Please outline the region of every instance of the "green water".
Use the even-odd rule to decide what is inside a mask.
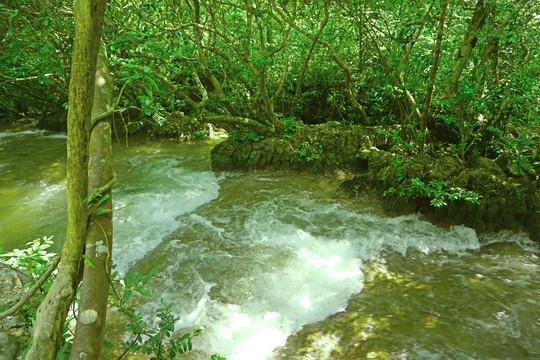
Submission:
[[[66,214],[65,176],[66,170],[65,135],[59,134],[23,130],[10,133],[0,131],[0,246],[7,250],[22,246],[38,237],[54,234],[58,243],[62,241],[65,230]],[[59,249],[58,245],[55,250]]]
[[[149,321],[154,320],[160,297],[175,303],[175,311],[180,318],[175,327],[180,331],[204,323],[208,328],[204,336],[197,338],[190,359],[208,359],[210,354],[221,353],[230,360],[285,359],[540,359],[540,264],[538,247],[523,234],[507,233],[480,235],[467,227],[440,228],[415,215],[392,218],[383,217],[377,208],[364,205],[337,192],[335,179],[287,172],[214,173],[209,170],[209,153],[215,142],[186,144],[131,139],[129,147],[115,145],[118,182],[114,189],[115,227],[113,258],[120,270],[147,270],[159,264],[160,271],[150,285],[156,299],[141,304],[141,310]],[[10,249],[40,236],[54,235],[59,249],[65,232],[65,138],[60,134],[30,131],[13,134],[0,133],[0,246]],[[108,336],[113,338],[123,329],[113,326]]]
[[[308,325],[295,336],[290,338],[285,347],[279,350],[279,354],[286,359],[528,359],[538,359],[540,355],[540,294],[539,261],[537,255],[514,244],[498,243],[458,256],[445,254],[427,255],[414,250],[405,256],[394,253],[383,254],[369,264],[366,271],[366,282],[363,291],[350,299],[346,311],[332,316],[322,322]]]

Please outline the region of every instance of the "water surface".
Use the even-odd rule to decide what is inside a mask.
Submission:
[[[121,271],[146,271],[160,264],[160,271],[150,285],[156,300],[139,303],[147,319],[152,322],[161,297],[175,304],[175,312],[181,319],[175,324],[179,333],[204,323],[209,329],[193,343],[196,349],[188,358],[208,359],[211,354],[220,353],[231,360],[296,359],[540,359],[540,291],[538,247],[522,234],[504,232],[480,236],[472,229],[461,226],[446,228],[436,226],[415,215],[392,218],[380,216],[376,208],[363,205],[337,192],[335,179],[288,172],[218,173],[210,172],[209,153],[215,142],[185,144],[131,139],[129,147],[115,145],[117,181],[114,191],[114,260]],[[10,249],[38,237],[54,235],[59,249],[65,233],[65,136],[47,132],[24,131],[16,133],[0,133],[0,246]],[[112,328],[110,335],[121,330]]]

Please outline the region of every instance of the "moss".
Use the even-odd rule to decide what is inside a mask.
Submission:
[[[450,156],[444,156],[435,160],[433,164],[429,169],[426,175],[428,180],[445,179],[451,179],[458,175],[464,168],[457,158]]]
[[[537,190],[537,179],[509,177],[496,161],[483,157],[479,157],[465,164],[455,157],[448,155],[438,156],[423,154],[412,156],[405,154],[393,144],[393,139],[386,134],[379,133],[376,127],[347,126],[331,124],[308,126],[300,125],[293,136],[286,138],[270,138],[255,142],[235,142],[228,140],[217,145],[212,152],[212,169],[217,170],[228,170],[241,169],[248,170],[269,168],[278,169],[307,170],[313,172],[344,170],[357,175],[346,181],[339,187],[350,194],[357,196],[361,193],[377,193],[382,200],[386,211],[392,214],[402,214],[420,211],[434,221],[451,224],[465,224],[481,231],[503,229],[526,229],[536,240],[540,233],[538,212],[540,201]],[[429,186],[430,181],[443,181],[448,185],[444,188],[458,187],[482,195],[478,205],[462,200],[446,201],[447,206],[435,209],[430,203],[430,199],[414,193],[418,198],[399,196],[399,191],[384,197],[383,192],[391,187],[398,188],[404,184],[411,185],[411,179],[417,179]]]

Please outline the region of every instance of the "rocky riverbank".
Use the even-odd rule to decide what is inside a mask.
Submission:
[[[464,161],[444,149],[427,151],[420,154],[408,151],[396,139],[394,129],[384,131],[376,127],[347,126],[333,123],[315,126],[299,126],[294,135],[277,138],[271,138],[254,141],[247,139],[241,141],[229,139],[217,145],[212,152],[212,168],[217,171],[271,169],[288,170],[305,170],[317,173],[337,171],[350,174],[349,178],[343,182],[340,188],[353,196],[376,195],[383,203],[384,209],[391,215],[421,212],[435,222],[445,224],[463,224],[481,231],[495,231],[503,229],[522,230],[527,231],[533,240],[540,240],[540,195],[538,191],[538,178],[533,171],[518,177],[512,170],[510,160],[501,154],[496,160],[480,156]]]
[[[20,317],[16,315],[12,315],[0,320],[0,360],[12,360],[16,359],[19,352],[19,347],[30,335],[27,327],[22,321]],[[6,310],[13,305],[25,295],[26,291],[24,285],[31,280],[28,276],[4,264],[0,263],[0,303],[2,306],[0,313]]]

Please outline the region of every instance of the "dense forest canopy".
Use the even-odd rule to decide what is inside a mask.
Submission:
[[[493,156],[507,149],[527,150],[515,140],[532,134],[539,121],[539,57],[540,3],[530,0],[422,1],[404,0],[361,1],[255,0],[165,0],[148,2],[136,0],[113,0],[108,8],[103,36],[116,86],[118,109],[126,123],[146,124],[175,131],[188,124],[195,132],[208,122],[226,130],[245,132],[247,137],[277,135],[291,130],[300,120],[308,125],[332,121],[347,124],[380,125],[401,125],[401,136],[406,142],[424,145],[437,138],[462,156],[479,154]],[[67,101],[67,88],[74,27],[71,1],[3,0],[0,4],[0,30],[3,39],[0,46],[0,115],[7,122],[23,117],[39,117],[42,126],[61,128]]]

